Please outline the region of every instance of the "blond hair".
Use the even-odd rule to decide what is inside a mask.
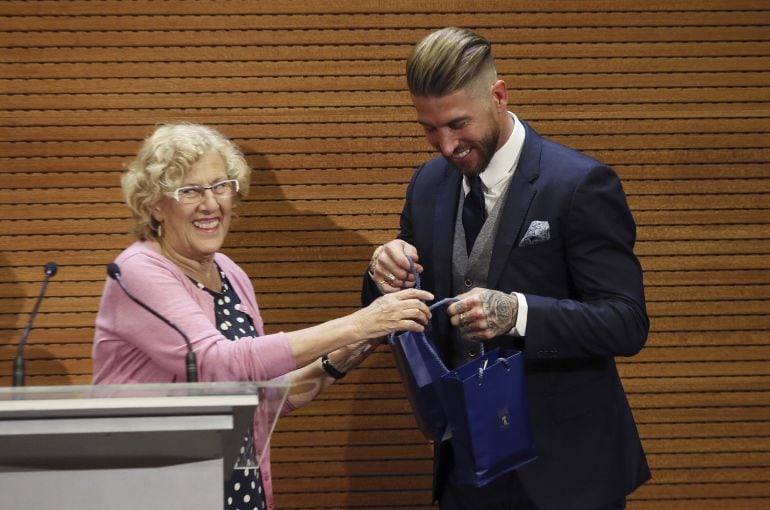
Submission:
[[[165,197],[164,193],[173,190],[182,183],[187,172],[203,155],[211,151],[216,151],[224,162],[228,178],[238,180],[240,189],[237,197],[233,198],[236,202],[248,192],[251,171],[242,153],[234,144],[215,129],[203,125],[187,123],[172,123],[158,126],[150,136],[145,139],[134,160],[127,164],[121,182],[124,198],[132,213],[134,221],[134,233],[140,239],[157,239],[158,224],[152,215],[153,208]]]
[[[462,89],[471,88],[477,84],[492,85],[497,75],[490,43],[484,38],[469,30],[453,27],[448,27],[433,32],[420,41],[413,49],[406,63],[406,72],[409,89],[412,95],[441,97]]]

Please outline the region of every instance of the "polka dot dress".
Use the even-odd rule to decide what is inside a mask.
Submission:
[[[244,337],[254,337],[258,336],[250,316],[243,311],[240,300],[225,275],[220,269],[222,288],[221,292],[216,292],[193,280],[196,285],[213,296],[214,302],[216,325],[219,331],[226,337],[232,341],[236,341]],[[234,469],[229,480],[225,482],[225,493],[224,510],[266,510],[266,505],[264,491],[259,468]],[[254,447],[252,434],[248,431],[240,452],[241,456],[246,456]]]
[[[230,284],[224,273],[220,269],[220,275],[222,283],[222,288],[221,292],[215,292],[195,280],[191,279],[199,288],[211,294],[214,299],[216,325],[218,329],[224,336],[233,341],[236,341],[243,337],[254,337],[258,336],[251,319],[243,310],[240,300]]]
[[[225,499],[224,510],[266,510],[266,505],[263,487],[259,468],[249,468],[247,469],[234,469],[229,480],[225,484]],[[244,439],[244,444],[240,452],[242,457],[248,456],[247,452],[251,451],[254,447],[252,434],[248,434]],[[244,461],[243,465],[247,465]]]

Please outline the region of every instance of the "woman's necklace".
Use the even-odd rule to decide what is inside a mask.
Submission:
[[[207,288],[218,293],[221,292],[222,284],[218,269],[215,263],[213,261],[201,268],[202,270],[199,275],[188,275],[202,284]]]
[[[181,270],[184,274],[213,291],[221,293],[222,283],[217,265],[212,259],[202,263],[192,263],[180,264],[180,262],[188,262],[185,259],[179,260],[168,251],[163,243],[158,243],[161,252],[164,256]]]

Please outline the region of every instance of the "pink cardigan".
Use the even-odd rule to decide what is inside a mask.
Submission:
[[[179,268],[163,256],[148,242],[136,242],[121,253],[115,261],[120,266],[123,282],[132,294],[175,324],[188,335],[197,357],[200,381],[268,380],[282,376],[296,368],[287,335],[280,333],[264,336],[263,324],[249,278],[233,261],[223,254],[215,254],[215,261],[224,272],[241,300],[244,310],[252,319],[260,337],[230,341],[215,328],[213,296],[198,288]],[[130,300],[113,280],[107,279],[96,320],[93,350],[93,384],[164,383],[186,380],[185,367],[186,346],[178,333]],[[269,450],[264,456],[261,469],[268,508],[273,508]],[[283,412],[291,411],[291,407],[286,405]]]

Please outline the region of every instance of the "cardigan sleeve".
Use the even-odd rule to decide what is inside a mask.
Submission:
[[[175,266],[159,254],[146,249],[124,253],[119,259],[123,281],[133,295],[176,325],[188,336],[197,358],[200,381],[251,380],[269,380],[283,375],[296,368],[287,335],[280,333],[252,338],[246,337],[234,343],[223,336],[213,324],[213,303],[209,294],[199,289]],[[114,281],[107,280],[96,323],[96,334],[94,348],[94,381],[115,383],[184,380],[186,348],[184,340],[171,328],[129,299]],[[245,300],[255,302],[253,294]],[[261,319],[257,316],[254,322],[261,324]]]

